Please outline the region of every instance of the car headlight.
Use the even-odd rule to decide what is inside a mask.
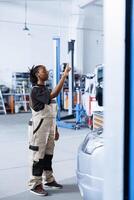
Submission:
[[[87,135],[87,136],[84,141],[82,145],[82,150],[83,152],[91,155],[94,151],[96,149],[102,146],[104,146],[104,142],[103,142],[102,138],[92,135]]]

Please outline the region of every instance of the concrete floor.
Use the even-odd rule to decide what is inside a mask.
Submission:
[[[1,158],[0,167],[0,199],[6,200],[10,199],[11,200],[32,200],[41,198],[29,192],[27,188],[28,174],[28,151],[27,128],[27,124],[31,116],[30,112],[21,114],[7,115],[0,115],[0,160]],[[49,196],[43,198],[50,200],[80,200],[82,199],[79,192],[76,182],[76,164],[77,150],[79,145],[83,140],[85,136],[89,131],[89,129],[81,129],[77,131],[75,130],[60,128],[60,139],[56,142],[54,158],[53,163],[54,174],[58,182],[63,184],[63,190],[48,190]]]

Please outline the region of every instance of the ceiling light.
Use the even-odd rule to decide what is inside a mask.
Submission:
[[[25,0],[25,19],[24,26],[23,30],[25,31],[29,31],[29,29],[27,25],[27,0]]]

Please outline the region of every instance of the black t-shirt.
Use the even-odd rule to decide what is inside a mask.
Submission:
[[[47,105],[50,104],[50,90],[44,85],[35,85],[37,86],[33,86],[31,93],[31,106],[34,111],[39,111],[43,109],[44,109],[46,103]]]

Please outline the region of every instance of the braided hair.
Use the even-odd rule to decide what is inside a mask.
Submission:
[[[37,84],[38,79],[36,74],[37,74],[38,71],[41,66],[42,65],[36,65],[38,66],[33,65],[31,69],[29,68],[30,77],[30,81],[32,84],[32,86]]]

